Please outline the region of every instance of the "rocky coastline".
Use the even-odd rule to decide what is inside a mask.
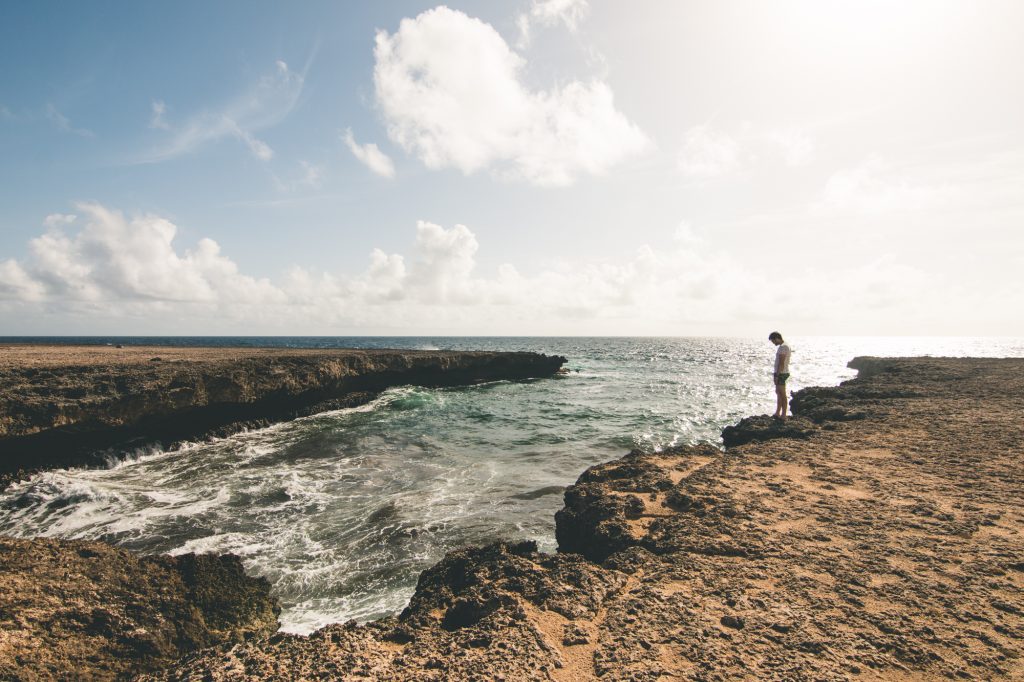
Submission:
[[[13,345],[0,345],[0,489],[19,475],[48,468],[101,464],[111,454],[158,443],[169,446],[181,441],[217,436],[327,410],[364,404],[389,387],[402,385],[457,386],[500,380],[518,380],[553,376],[566,361],[564,357],[522,352],[268,349]]]
[[[838,387],[805,389],[791,401],[795,416],[785,423],[752,416],[725,430],[725,450],[707,444],[628,456],[589,468],[567,492],[557,517],[558,554],[542,554],[529,542],[459,549],[420,576],[414,597],[400,615],[371,623],[330,625],[307,637],[272,633],[267,616],[275,609],[264,588],[235,569],[234,558],[139,558],[112,548],[48,540],[4,541],[0,548],[1,676],[17,679],[49,679],[62,666],[83,678],[133,677],[151,680],[331,679],[360,680],[658,680],[841,680],[1024,679],[1024,429],[1024,360],[857,358],[858,377]],[[153,632],[141,609],[154,602],[130,574],[146,561],[161,568],[148,585],[171,585],[165,597],[180,606],[163,615],[166,634],[136,647],[131,633]],[[63,659],[19,647],[45,639],[57,623]],[[215,567],[209,578],[175,579],[191,561]],[[82,598],[69,613],[54,596],[66,589]],[[178,623],[186,611],[210,630]],[[89,619],[99,605],[112,614]],[[216,608],[203,599],[218,594]]]

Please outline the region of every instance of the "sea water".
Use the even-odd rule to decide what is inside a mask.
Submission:
[[[569,374],[552,378],[441,389],[402,387],[389,390],[367,405],[322,414],[168,451],[158,448],[118,454],[106,469],[60,469],[37,475],[0,493],[0,534],[103,540],[140,553],[235,552],[250,574],[266,577],[283,607],[282,630],[304,634],[329,623],[353,619],[364,621],[399,612],[411,596],[419,573],[454,548],[506,539],[533,539],[545,551],[554,551],[554,513],[562,506],[562,492],[585,468],[635,449],[654,451],[676,443],[719,442],[721,428],[745,416],[773,411],[772,363],[775,349],[766,339],[678,338],[445,338],[441,337],[265,338],[89,338],[60,338],[63,343],[376,348],[531,351],[567,356]],[[1024,356],[1024,339],[972,338],[793,338],[790,388],[836,384],[856,375],[846,364],[855,355]]]

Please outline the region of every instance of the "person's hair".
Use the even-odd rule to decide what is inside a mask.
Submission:
[[[768,340],[773,340],[777,337],[780,341],[784,341],[784,340],[781,334],[777,331],[774,331],[769,334]]]

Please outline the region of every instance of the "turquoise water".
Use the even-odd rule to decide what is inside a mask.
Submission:
[[[144,553],[231,552],[241,555],[248,571],[268,578],[283,606],[282,629],[298,633],[347,619],[368,620],[400,611],[410,597],[419,572],[456,547],[502,539],[535,539],[543,550],[555,549],[553,515],[562,505],[561,493],[587,466],[618,457],[631,449],[656,450],[675,443],[718,441],[721,428],[745,416],[774,410],[771,368],[775,348],[767,340],[704,338],[277,338],[65,339],[70,342],[323,347],[371,347],[506,350],[531,350],[568,356],[570,375],[518,383],[501,382],[456,389],[396,388],[363,407],[331,412],[176,450],[124,453],[105,470],[52,470],[0,493],[0,534],[100,539]],[[1024,356],[1023,339],[903,338],[793,338],[791,390],[811,385],[834,385],[856,374],[845,365],[855,355],[926,355]]]

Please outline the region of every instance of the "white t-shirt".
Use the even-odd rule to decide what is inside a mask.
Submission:
[[[778,346],[776,355],[775,368],[775,373],[789,373],[789,363],[791,352],[790,347],[784,343]]]

